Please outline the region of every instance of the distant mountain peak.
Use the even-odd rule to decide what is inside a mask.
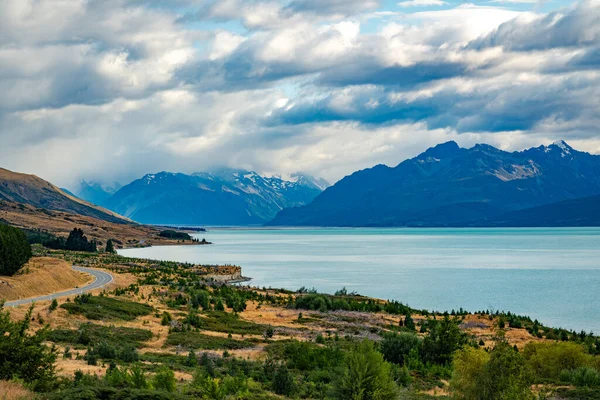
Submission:
[[[428,149],[424,152],[417,156],[417,159],[427,161],[434,161],[438,162],[446,158],[452,158],[460,154],[462,150],[459,146],[455,141],[447,141],[449,142],[442,143]]]
[[[544,145],[537,148],[543,150],[544,153],[553,153],[557,154],[559,151],[561,157],[564,158],[572,155],[572,152],[575,150],[563,140],[558,140],[547,146]]]

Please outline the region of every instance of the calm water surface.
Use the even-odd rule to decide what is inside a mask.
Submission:
[[[417,308],[444,310],[463,308],[473,312],[482,309],[511,311],[538,319],[545,324],[600,333],[600,228],[507,229],[334,229],[212,230],[194,236],[214,242],[211,246],[180,246],[122,250],[118,253],[126,256],[209,264],[233,264],[242,266],[244,275],[253,278],[252,285],[296,289],[305,286],[331,293],[343,287],[373,297],[398,300]]]

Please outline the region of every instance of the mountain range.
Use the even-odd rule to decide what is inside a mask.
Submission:
[[[274,226],[489,226],[587,225],[594,217],[590,212],[598,209],[596,203],[600,194],[600,157],[575,150],[562,140],[549,145],[537,147],[518,152],[506,152],[486,144],[479,144],[469,149],[461,148],[454,142],[447,142],[431,148],[414,158],[406,160],[395,167],[380,165],[353,173],[327,189],[307,205],[282,210],[267,224]],[[573,213],[574,204],[586,205]],[[568,212],[574,214],[565,220],[560,216]],[[575,198],[578,202],[570,203]]]
[[[178,173],[163,172],[147,175],[124,186],[108,197],[98,203],[115,212],[141,223],[158,224],[203,225],[259,225],[269,221],[282,209],[306,204],[312,200],[328,186],[328,182],[307,175],[295,174],[285,179],[279,176],[263,176],[251,171],[232,169],[216,169],[209,172],[202,172],[189,175]]]

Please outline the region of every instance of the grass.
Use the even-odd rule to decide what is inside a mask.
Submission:
[[[51,331],[48,338],[52,342],[86,346],[88,343],[82,343],[82,335],[84,331],[89,339],[90,344],[96,344],[100,342],[105,342],[114,346],[126,346],[143,347],[143,342],[152,338],[152,332],[144,329],[123,327],[110,327],[91,324],[84,324],[77,330],[60,329]]]
[[[200,328],[209,331],[237,334],[249,334],[262,335],[268,327],[266,326],[243,320],[231,313],[216,311],[212,311],[205,313],[206,317],[201,317],[202,324]]]
[[[168,365],[172,368],[179,371],[193,371],[196,367],[191,367],[186,364],[187,356],[164,353],[147,352],[140,355],[140,361],[144,363],[143,367],[148,370],[154,371],[160,368],[161,365]]]
[[[71,269],[71,265],[62,260],[48,257],[33,257],[15,276],[9,277],[0,276],[0,280],[6,282],[8,285],[0,285],[0,299],[15,300],[15,299],[32,297],[66,290],[74,287],[83,285],[90,279],[88,275],[80,273]]]
[[[0,400],[29,400],[37,398],[33,393],[26,389],[20,384],[16,382],[8,381],[4,381],[0,380]]]
[[[190,349],[215,350],[232,350],[248,348],[254,346],[254,343],[246,340],[242,341],[229,338],[217,337],[194,332],[174,332],[168,335],[166,343],[167,345],[176,346],[181,346]]]
[[[65,303],[60,307],[65,309],[71,314],[84,315],[87,319],[96,320],[122,320],[129,321],[133,320],[139,316],[149,315],[153,310],[151,306],[139,303],[101,296],[84,296],[77,297],[74,302],[69,303]]]

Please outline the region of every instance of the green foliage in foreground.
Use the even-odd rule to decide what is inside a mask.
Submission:
[[[11,321],[9,313],[1,310],[3,305],[0,303],[0,380],[19,379],[31,386],[35,391],[50,390],[54,385],[55,370],[53,365],[56,358],[55,350],[43,344],[49,331],[46,327],[32,334],[28,333],[30,319],[31,321],[33,306],[29,310],[22,321],[15,322]]]
[[[0,275],[6,275],[11,276],[15,274],[24,264],[28,262],[32,255],[31,251],[31,247],[24,232],[19,229],[0,223]]]
[[[61,307],[65,309],[71,314],[84,315],[87,319],[96,320],[124,320],[128,321],[133,320],[139,316],[149,315],[154,310],[151,306],[144,304],[102,296],[94,296],[87,294],[83,294],[76,297],[72,303],[70,302],[62,304]]]

